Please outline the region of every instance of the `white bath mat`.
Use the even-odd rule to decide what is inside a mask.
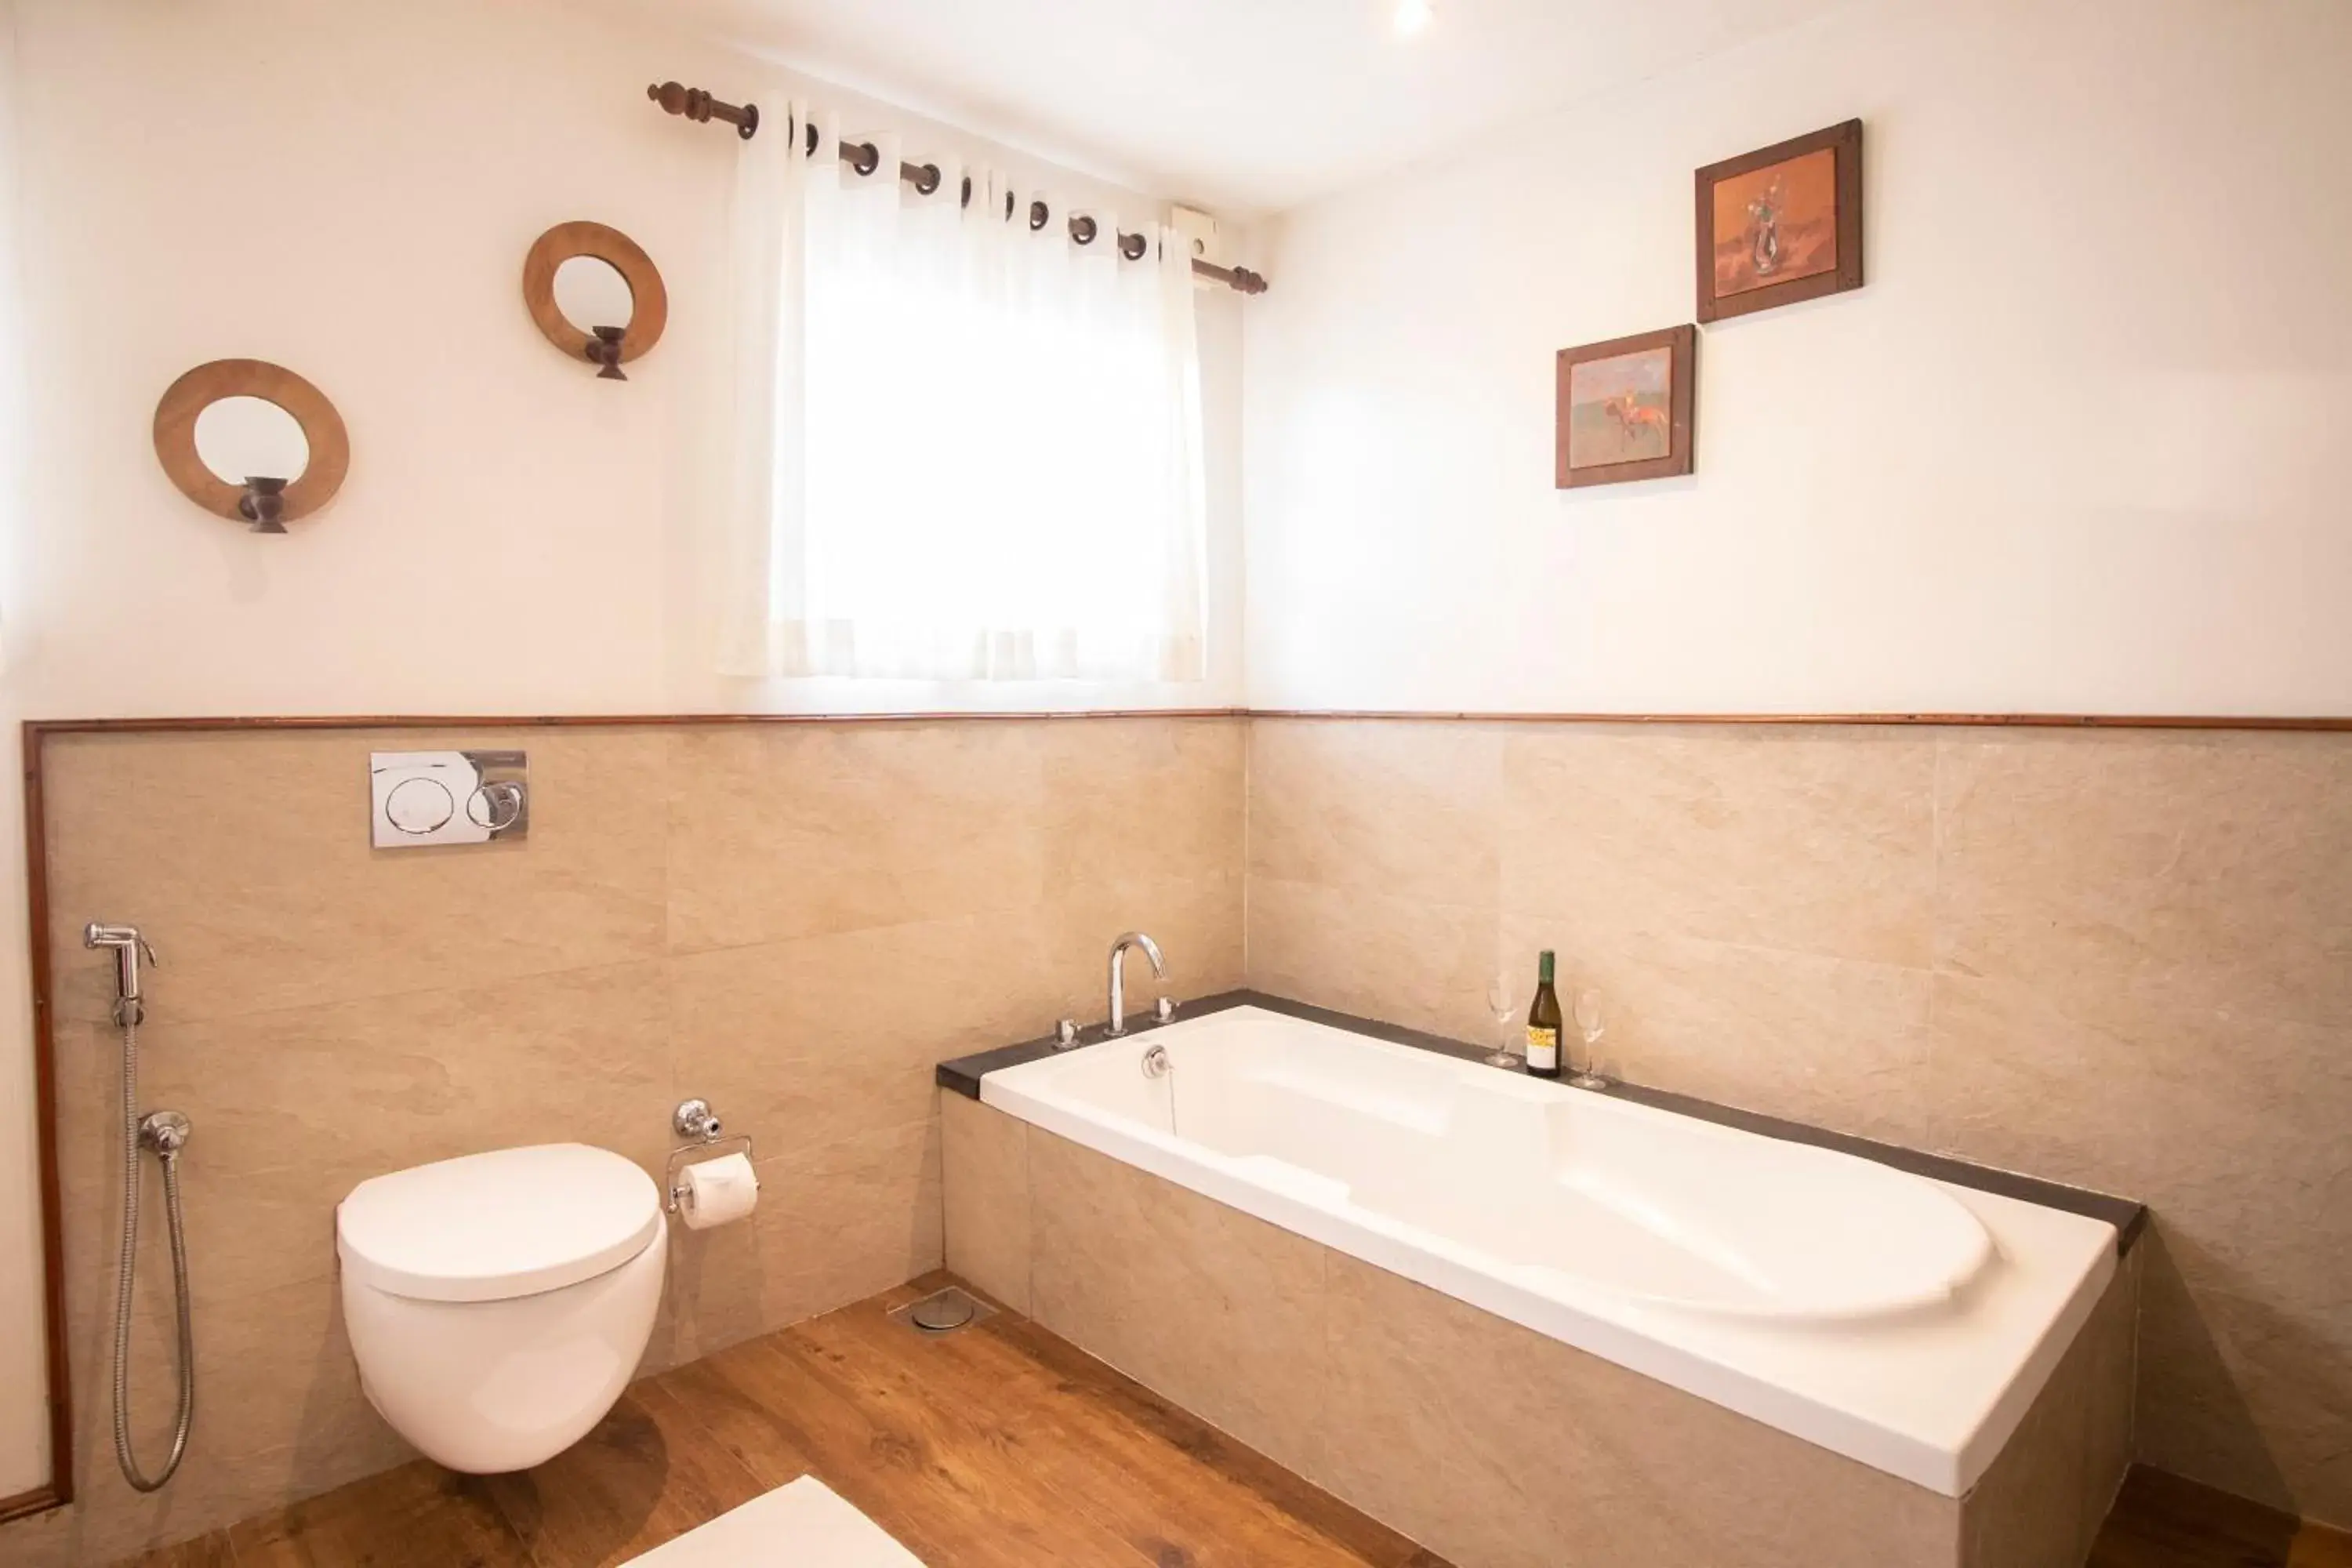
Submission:
[[[925,1568],[921,1562],[851,1505],[811,1475],[769,1492],[630,1561],[629,1568]]]

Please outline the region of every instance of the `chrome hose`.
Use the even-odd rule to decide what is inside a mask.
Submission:
[[[113,1436],[119,1464],[128,1483],[142,1493],[157,1490],[171,1479],[185,1456],[194,1413],[194,1369],[189,1280],[183,1208],[176,1163],[179,1152],[177,1135],[157,1138],[156,1148],[163,1171],[173,1263],[177,1324],[179,1393],[175,1428],[169,1455],[160,1473],[151,1479],[142,1473],[133,1451],[130,1432],[130,1341],[141,1205],[142,1127],[137,1106],[137,1022],[135,1003],[119,1014],[122,1036],[123,1217],[116,1307],[113,1370]]]

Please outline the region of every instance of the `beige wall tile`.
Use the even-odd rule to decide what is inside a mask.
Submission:
[[[1241,874],[1244,834],[1245,726],[1236,720],[1129,720],[1054,722],[1044,726],[1038,739],[1047,843],[1047,885],[1056,898],[1070,886],[1159,886]]]
[[[197,1421],[187,1463],[164,1492],[151,1500],[133,1492],[117,1470],[111,1438],[110,1342],[103,1331],[75,1345],[76,1474],[81,1495],[75,1510],[89,1520],[79,1555],[69,1552],[59,1560],[95,1563],[280,1506],[310,1492],[415,1457],[365,1403],[343,1328],[333,1279],[318,1279],[236,1299],[198,1302],[194,1319],[198,1386]],[[167,1453],[175,1398],[175,1356],[167,1313],[142,1313],[132,1352],[133,1437],[143,1465],[152,1472]]]
[[[2083,1333],[2087,1345],[2086,1494],[2077,1563],[2087,1557],[2093,1540],[2112,1507],[2133,1459],[2142,1284],[2147,1249],[2137,1246],[2123,1259],[2116,1277]]]
[[[109,1436],[105,1449],[77,1473],[78,1500],[68,1508],[0,1527],[0,1550],[10,1568],[94,1568],[205,1533],[215,1521],[245,1518],[403,1461],[397,1458],[365,1458],[368,1468],[315,1484],[292,1480],[301,1473],[301,1458],[287,1449],[258,1455],[228,1451],[214,1444],[193,1444],[187,1460],[167,1488],[156,1494],[136,1494],[116,1473]]]
[[[933,1116],[917,1123],[867,1132],[847,1140],[762,1162],[762,1205],[769,1221],[761,1238],[772,1309],[765,1327],[801,1321],[876,1293],[943,1265],[941,1159],[938,1121]]]
[[[62,1140],[68,1299],[82,1447],[105,1436],[102,1380],[121,1178],[114,1138],[117,1043],[103,1020],[110,968],[79,945],[85,919],[138,920],[164,952],[152,985],[141,1103],[189,1111],[197,1131],[184,1166],[205,1386],[198,1458],[211,1464],[224,1418],[246,1431],[243,1480],[175,1482],[180,1512],[117,1511],[125,1551],[170,1523],[186,1534],[391,1463],[404,1451],[361,1404],[333,1308],[332,1205],[362,1177],[450,1155],[533,1142],[575,1139],[617,1149],[660,1172],[675,1100],[699,1092],[758,1142],[763,1204],[751,1223],[677,1237],[649,1369],[845,1304],[940,1265],[944,1252],[941,1156],[931,1069],[943,1058],[1045,1032],[1056,1016],[1099,1012],[1103,951],[1117,930],[1140,925],[1166,942],[1179,997],[1231,989],[1242,981],[1243,731],[1238,721],[1139,720],[462,733],[199,734],[58,739],[49,752],[54,951],[64,1005],[58,1043]],[[448,744],[522,746],[532,757],[533,831],[522,845],[382,854],[366,847],[367,752]],[[163,1231],[150,1221],[136,1319],[143,1422],[166,1409],[170,1306]],[[246,1343],[282,1302],[304,1353],[270,1359]],[[111,1469],[93,1447],[84,1474]]]
[[[1027,909],[991,917],[969,916],[681,955],[670,962],[677,998],[667,1045],[670,1075],[681,1091],[709,1099],[731,1131],[752,1135],[764,1157],[924,1120],[932,1112],[932,1072],[938,1061],[1045,1032],[1055,1003],[1045,974],[1042,911]]]
[[[1630,933],[1676,935],[1891,964],[1924,966],[1932,952],[1932,900],[1935,885],[1935,740],[1923,734],[1849,731],[1637,731],[1533,725],[1506,739],[1503,902],[1515,911],[1567,916]]]
[[[1032,1312],[1039,1322],[1287,1467],[1311,1477],[1318,1474],[1324,1383],[1324,1250],[1313,1243],[1033,1127],[1028,1138],[1032,1198]]]
[[[2338,1500],[2352,1495],[2352,1349],[2345,1343],[2352,1310],[2340,1288],[2284,1292],[2268,1279],[2221,1263],[2160,1218],[2148,1258],[2140,1353],[2140,1396],[2136,1441],[2141,1461],[2339,1528],[2352,1524]],[[2321,1247],[2341,1258],[2341,1247],[2320,1241],[2308,1256],[2316,1268]]]
[[[1032,1247],[1028,1146],[1029,1124],[950,1090],[939,1090],[941,1117],[946,1264],[950,1270],[1014,1311],[1032,1312]]]
[[[1483,997],[1496,962],[1496,912],[1494,909],[1423,903],[1354,889],[1255,878],[1248,889],[1248,979],[1252,988],[1365,1016],[1372,1016],[1461,1038],[1485,1038],[1495,1029]]]
[[[1596,1050],[1603,1074],[1863,1135],[1915,1142],[1926,1141],[1934,1117],[1926,1091],[1932,979],[1928,972],[1768,948],[1743,947],[1674,934],[1635,935],[1559,918],[1510,913],[1504,920],[1504,946],[1522,1005],[1530,994],[1539,949],[1557,951],[1559,998],[1570,1017],[1571,1056],[1580,1062],[1585,1051],[1572,1015],[1579,991],[1597,992],[1604,1032]]]
[[[2097,1337],[2087,1326],[2061,1361],[2015,1432],[1962,1504],[1962,1568],[2082,1568],[2090,1541],[2084,1531],[2095,1492],[2104,1500],[2112,1489],[2094,1483],[2089,1471],[2093,1371],[2109,1364],[2100,1360]]]
[[[481,1150],[546,1142],[583,1141],[650,1160],[665,1148],[669,1108],[667,983],[660,963],[652,962],[208,1021],[185,1022],[159,1005],[142,1033],[142,1103],[185,1109],[195,1125],[186,1159],[192,1180],[294,1171],[315,1182],[318,1199],[328,1209],[361,1177]],[[91,1076],[60,1111],[73,1126],[110,1126],[115,1083]]]
[[[84,919],[136,919],[162,946],[142,1100],[196,1117],[187,1175],[199,1300],[211,1310],[331,1279],[332,1201],[363,1174],[476,1148],[578,1136],[657,1162],[676,1096],[701,1091],[759,1137],[768,1199],[760,1222],[678,1241],[655,1364],[900,1279],[942,1247],[932,1061],[1101,1011],[1103,947],[1129,926],[1162,939],[1181,997],[1240,983],[1471,1039],[1493,1035],[1482,992],[1499,962],[1523,988],[1534,947],[1559,948],[1567,982],[1596,981],[1610,1026],[1603,1063],[1638,1079],[2120,1192],[2155,1205],[2137,1442],[2145,1458],[2236,1490],[2351,1524],[2352,1157],[2339,1152],[2352,1098],[2352,742],[2315,736],[1622,730],[1597,727],[1139,720],[595,731],[72,737],[51,742],[51,858],[62,1117],[68,1237],[78,1373],[92,1365],[116,1220],[112,1040],[76,1021],[103,1018],[108,967],[78,945]],[[539,792],[529,841],[473,850],[377,854],[364,841],[365,753],[440,743],[522,745]],[[357,1421],[299,1434],[267,1461],[287,1487],[382,1456],[382,1438]],[[142,1334],[159,1332],[163,1302],[142,1290]],[[1154,990],[1131,961],[1132,1006]]]
[[[2352,1522],[2352,1160],[2339,1131],[2352,1117],[2352,748],[2327,737],[2131,735],[1949,741],[1943,767],[1945,973],[1937,979],[1931,1093],[1946,1121],[1944,1142],[1966,1154],[2129,1194],[2151,1205],[2159,1230],[2143,1308],[2138,1421],[2140,1454],[2151,1462],[2273,1505]]]
[[[1125,1005],[1130,1014],[1146,1010],[1163,993],[1182,1002],[1236,989],[1244,984],[1244,882],[1237,869],[1206,878],[1165,881],[1131,880],[1122,885],[1082,884],[1066,889],[1043,910],[1050,1004],[1039,1027],[1022,1030],[1011,1037],[1034,1037],[1063,1016],[1091,1023],[1108,1014],[1108,952],[1112,940],[1128,930],[1143,930],[1160,944],[1170,972],[1164,984],[1154,979],[1148,960],[1132,949],[1126,957]]]
[[[59,1009],[67,1016],[105,1020],[113,993],[110,957],[82,948],[80,927],[92,918],[141,924],[162,956],[147,987],[153,1016],[179,1024],[511,978],[658,956],[664,930],[664,749],[660,736],[646,731],[355,732],[60,737],[46,747],[54,952]],[[369,752],[462,745],[527,749],[533,791],[530,837],[519,842],[383,852],[369,847]]]
[[[365,1176],[452,1155],[534,1142],[581,1140],[619,1149],[658,1169],[669,1090],[657,1047],[666,1019],[659,965],[647,963],[426,994],[145,1030],[142,1104],[187,1109],[196,1128],[182,1165],[206,1444],[240,1433],[247,1447],[283,1446],[298,1459],[314,1447],[344,1453],[377,1424],[358,1396],[335,1310],[334,1205]],[[69,1342],[83,1390],[77,1402],[82,1441],[101,1436],[110,1394],[99,1376],[109,1363],[121,1207],[119,1133],[69,1140],[62,1165]],[[142,1160],[143,1224],[135,1321],[141,1410],[161,1420],[170,1405],[171,1267],[161,1183],[151,1160]],[[69,1125],[110,1129],[118,1090],[109,1029],[82,1029],[82,1053],[60,1058],[60,1113]],[[289,1357],[282,1350],[308,1331],[299,1306],[334,1321],[332,1351]]]
[[[772,1156],[763,1145],[756,1168],[761,1184],[758,1206],[751,1218],[698,1233],[674,1226],[664,1311],[650,1356],[656,1365],[676,1364],[871,1295],[942,1265],[944,1255],[939,1123],[934,1116]]]
[[[2063,1000],[2071,1015],[2091,1021],[2167,1009],[2341,1026],[2352,1022],[2352,746],[2331,735],[2173,735],[2137,732],[2107,736],[2018,736],[1945,742],[1938,795],[1943,846],[1941,958],[1957,973],[2012,980]]]
[[[1503,731],[1498,959],[1523,994],[1537,947],[1559,951],[1565,985],[1594,984],[1609,1025],[1602,1067],[1637,1080],[2126,1194],[2150,1203],[2171,1246],[2170,1283],[2148,1289],[2140,1402],[2143,1448],[2200,1479],[2332,1519],[2352,1521],[2349,1412],[2352,1306],[2352,1160],[2336,1131],[2352,1118],[2352,744],[2340,736],[1687,729],[1533,724]],[[1478,726],[1254,723],[1248,958],[1254,985],[1466,1037],[1489,1038],[1476,913],[1438,899],[1405,861],[1319,853],[1350,834],[1401,837],[1448,753],[1475,773],[1490,742]],[[1345,762],[1349,745],[1384,746],[1422,771],[1400,781]],[[1379,868],[1343,900],[1313,881],[1366,863]]]
[[[2139,1277],[2136,1260],[2120,1268],[2014,1434],[1963,1504],[1962,1568],[2082,1568],[2129,1465],[2133,1361]]]
[[[2107,1006],[2114,1026],[2080,1023],[2042,995],[2010,983],[1938,976],[1929,1093],[1944,1123],[1940,1143],[1971,1158],[2126,1194],[2151,1205],[2158,1230],[2141,1316],[2140,1454],[2150,1462],[2272,1504],[2332,1519],[2352,1515],[2352,1156],[2339,1132],[2352,1116],[2352,1039],[2342,1030],[2183,1013],[2150,1013],[2126,1024],[2121,1004]]]
[[[1374,721],[1265,721],[1251,724],[1249,739],[1249,863],[1253,878],[1360,890],[1399,900],[1492,908],[1499,887],[1503,741],[1500,729],[1469,724]]]
[[[1046,861],[1044,773],[1047,726],[1041,722],[978,722],[962,724],[778,725],[680,731],[669,738],[670,942],[678,951],[742,946],[798,937],[1035,906],[1045,898]]]
[[[1329,1364],[1325,1466],[1312,1479],[1454,1562],[1481,1568],[1557,1568],[1560,1563],[1737,1564],[1740,1568],[1951,1568],[1958,1528],[1957,1503],[1615,1366],[1339,1253],[1328,1255]]]

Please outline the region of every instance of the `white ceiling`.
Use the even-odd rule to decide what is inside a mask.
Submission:
[[[1653,74],[1832,8],[1844,0],[1430,0],[1435,19],[1417,37],[1400,38],[1391,24],[1398,0],[635,0],[639,6],[758,48],[802,69],[1085,170],[1235,215],[1276,211],[1465,143],[1511,121]]]

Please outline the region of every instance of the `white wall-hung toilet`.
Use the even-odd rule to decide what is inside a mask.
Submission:
[[[665,1275],[667,1226],[655,1182],[630,1160],[582,1144],[549,1144],[465,1156],[369,1179],[354,1188],[336,1211],[343,1312],[365,1393],[386,1422],[429,1458],[456,1471],[495,1474],[540,1465],[580,1439],[611,1409],[636,1368],[651,1333]]]

